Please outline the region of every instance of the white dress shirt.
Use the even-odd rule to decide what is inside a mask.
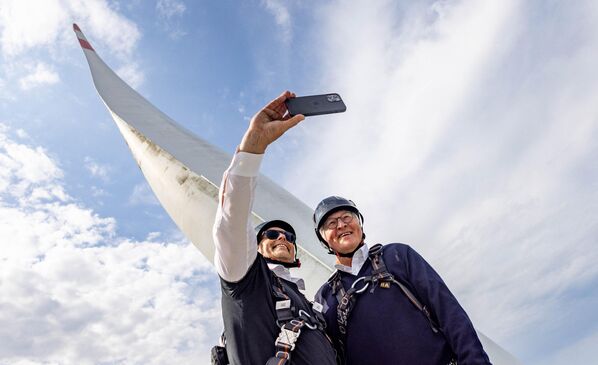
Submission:
[[[243,278],[257,257],[257,240],[255,231],[250,219],[254,198],[255,189],[263,154],[254,154],[243,152],[239,152],[234,155],[230,166],[224,173],[219,195],[219,203],[213,228],[213,237],[215,245],[214,263],[217,271],[221,278],[229,282],[237,282]],[[304,283],[302,279],[292,277],[288,268],[278,264],[268,263],[269,268],[280,278],[296,283],[300,290],[304,290]]]
[[[338,263],[335,264],[335,268],[350,274],[357,276],[363,265],[368,258],[369,250],[368,246],[365,243],[359,250],[354,253],[352,261],[351,266],[348,266]]]

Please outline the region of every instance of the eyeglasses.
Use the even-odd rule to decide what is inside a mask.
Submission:
[[[279,238],[281,234],[283,234],[286,240],[291,243],[294,243],[296,238],[295,234],[285,231],[271,230],[267,230],[263,232],[262,236],[271,240],[275,240]]]
[[[332,230],[336,228],[338,224],[338,220],[340,220],[344,223],[347,224],[351,223],[353,220],[355,215],[352,213],[348,213],[344,214],[339,217],[334,218],[330,218],[322,225],[328,230]]]

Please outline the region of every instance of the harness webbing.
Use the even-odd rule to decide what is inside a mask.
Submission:
[[[397,285],[409,300],[427,319],[433,332],[438,333],[440,329],[433,319],[427,307],[421,303],[413,293],[393,275],[389,272],[384,262],[382,248],[382,244],[377,244],[369,249],[368,255],[372,265],[372,271],[371,275],[361,277],[354,281],[350,289],[345,290],[341,281],[341,275],[338,270],[328,281],[338,302],[337,311],[337,321],[340,334],[339,343],[339,347],[341,358],[345,360],[345,350],[348,320],[353,309],[357,298],[357,294],[361,294],[371,285],[370,294],[379,286],[389,288],[391,284]]]
[[[297,315],[295,314],[296,310],[292,303],[283,286],[281,279],[277,276],[273,275],[275,279],[272,284],[272,291],[276,300],[276,314],[277,318],[276,322],[281,330],[275,342],[276,350],[276,354],[266,362],[266,365],[281,365],[290,364],[291,352],[292,352],[304,326],[311,330],[317,329],[323,332],[324,324],[323,316],[319,313],[314,311],[316,315],[316,319],[303,310],[299,310]]]

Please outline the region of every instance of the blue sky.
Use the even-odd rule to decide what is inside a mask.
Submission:
[[[253,112],[286,88],[301,94],[340,92],[349,110],[341,115],[308,119],[269,148],[262,171],[313,207],[324,195],[339,194],[353,198],[363,211],[369,242],[408,242],[427,258],[447,281],[480,330],[528,364],[570,364],[594,362],[598,340],[598,184],[598,72],[598,7],[594,1],[415,1],[242,1],[20,1],[0,0],[0,259],[0,364],[120,364],[207,363],[209,349],[221,328],[217,278],[209,263],[186,241],[156,201],[92,85],[89,70],[71,27],[76,21],[101,57],[141,94],[182,125],[232,154]]]

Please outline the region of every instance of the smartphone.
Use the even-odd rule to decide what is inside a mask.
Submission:
[[[338,93],[331,93],[329,94],[314,95],[308,96],[303,96],[287,99],[285,102],[290,115],[293,116],[299,114],[303,114],[305,117],[309,116],[345,112],[346,110],[346,106]]]

